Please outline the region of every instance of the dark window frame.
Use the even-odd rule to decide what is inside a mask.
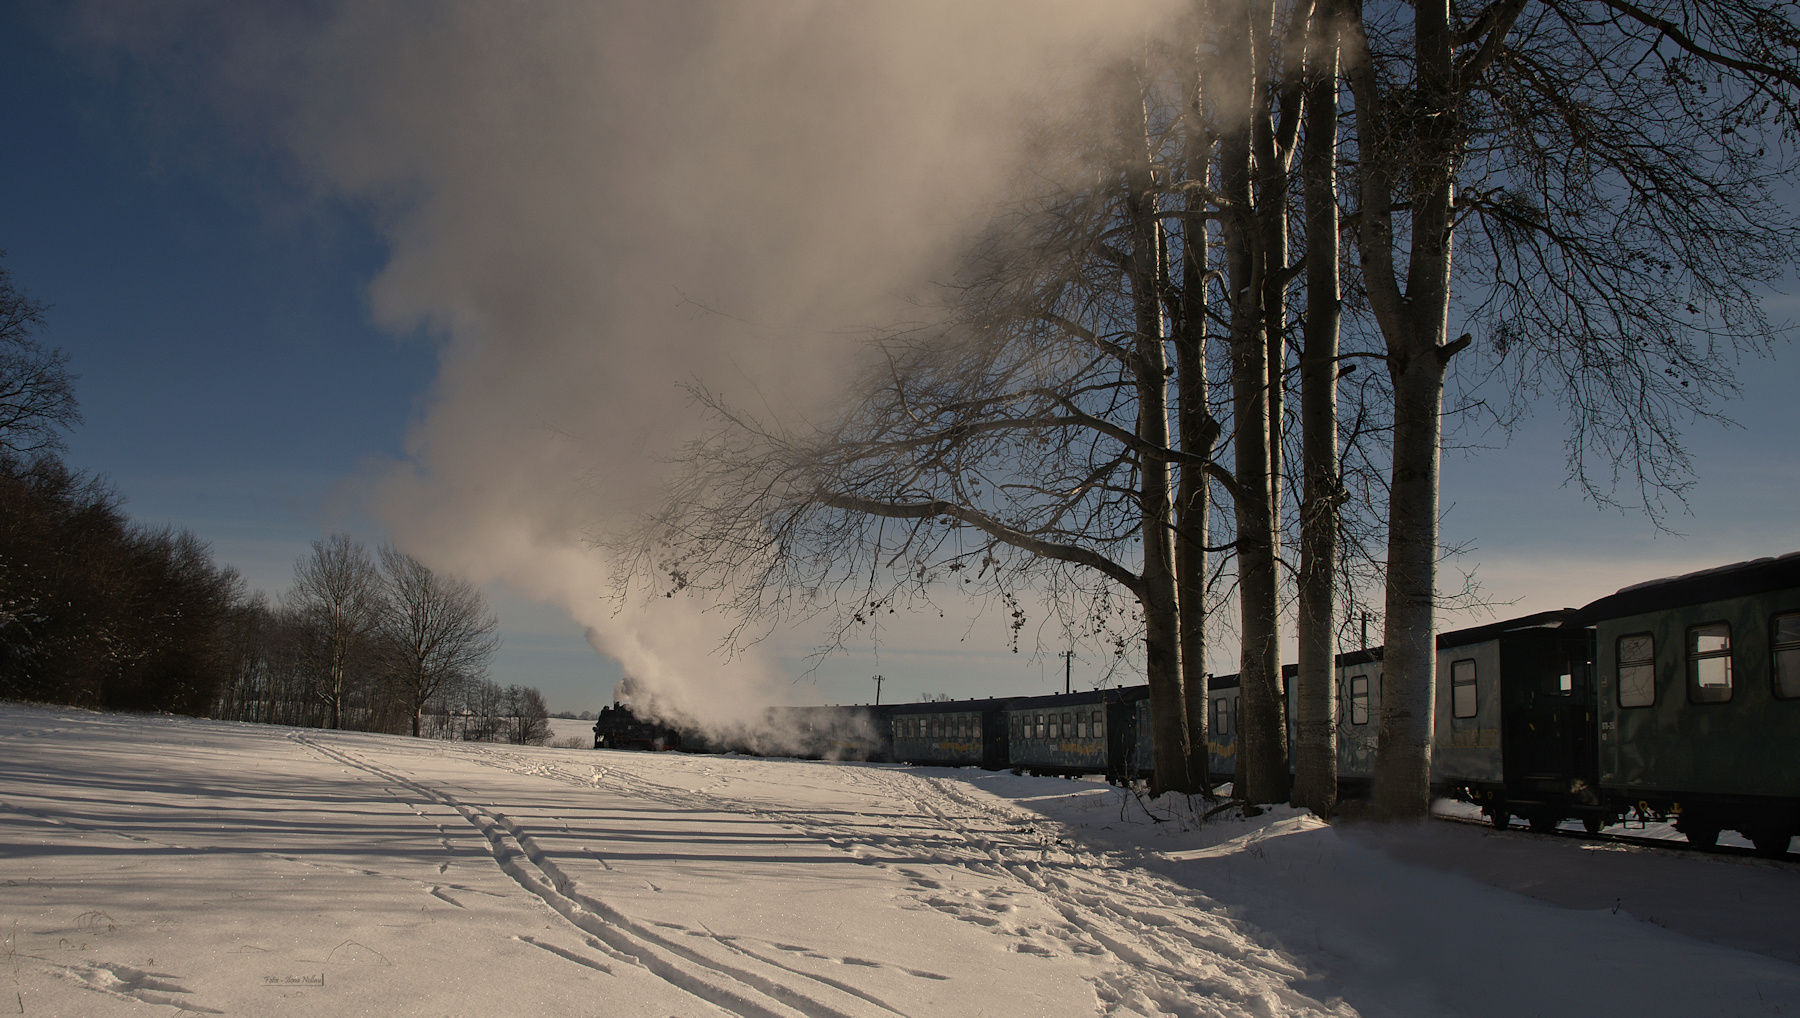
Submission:
[[[1452,719],[1470,719],[1478,717],[1480,712],[1479,691],[1479,668],[1475,658],[1455,659],[1451,663],[1451,681],[1450,685],[1451,703]],[[1459,686],[1466,686],[1472,689],[1472,709],[1468,714],[1459,713],[1457,709],[1457,690]],[[1470,665],[1470,679],[1465,683],[1458,683],[1456,676],[1456,667],[1463,664]]]
[[[1370,676],[1366,674],[1349,676],[1349,695],[1350,709],[1349,714],[1352,726],[1361,726],[1369,724],[1370,708]],[[1356,689],[1356,685],[1359,681],[1364,685],[1360,695]],[[1361,720],[1356,720],[1360,708]]]
[[[1656,706],[1660,698],[1656,672],[1656,638],[1653,632],[1643,631],[1619,635],[1615,640],[1614,655],[1615,701],[1620,709],[1642,709]],[[1628,704],[1624,702],[1624,670],[1628,667],[1646,667],[1650,669],[1649,702]],[[1629,663],[1622,657],[1622,648],[1625,640],[1644,638],[1650,642],[1650,657],[1633,659]]]
[[[1684,655],[1688,703],[1697,706],[1724,704],[1732,702],[1735,695],[1735,645],[1732,638],[1731,625],[1728,620],[1718,620],[1686,626],[1684,637]],[[1726,662],[1726,695],[1719,699],[1697,699],[1696,694],[1699,688],[1697,664],[1704,660],[1722,659]],[[1700,655],[1694,649],[1694,638],[1697,631],[1720,627],[1725,630],[1726,649],[1722,654],[1717,652]]]
[[[1797,691],[1794,695],[1783,695],[1780,668],[1780,655],[1783,649],[1800,652],[1800,640],[1782,642],[1778,640],[1779,622],[1784,619],[1800,619],[1800,611],[1779,612],[1770,616],[1768,637],[1769,641],[1769,671],[1772,695],[1778,700],[1791,700],[1800,699],[1800,676],[1796,676],[1796,680],[1793,684]]]

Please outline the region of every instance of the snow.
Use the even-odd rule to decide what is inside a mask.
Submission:
[[[1291,810],[1201,824],[1188,809],[1143,800],[1100,783],[960,770],[469,744],[0,704],[0,1013],[83,1016],[167,1014],[300,1015],[884,1016],[1271,1015],[1762,1015],[1800,1012],[1800,867],[1434,824],[1421,828],[1333,827]]]

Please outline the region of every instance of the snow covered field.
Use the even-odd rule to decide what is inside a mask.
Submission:
[[[1101,784],[964,771],[464,744],[0,704],[0,1013],[80,1016],[175,1014],[290,1015],[901,1016],[1274,1015],[1796,1015],[1800,1004],[1800,865],[1689,856],[1436,824],[1415,832],[1331,826],[1281,810],[1249,822],[1156,822],[1134,798]]]

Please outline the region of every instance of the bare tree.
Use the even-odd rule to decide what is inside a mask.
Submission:
[[[1389,492],[1385,653],[1376,806],[1390,818],[1422,817],[1429,805],[1441,411],[1448,365],[1475,337],[1449,338],[1455,283],[1469,283],[1464,319],[1487,333],[1487,354],[1518,395],[1550,390],[1571,410],[1574,475],[1587,484],[1589,452],[1631,472],[1646,491],[1665,487],[1682,465],[1677,426],[1730,386],[1728,363],[1738,351],[1762,348],[1774,333],[1761,313],[1759,287],[1790,264],[1796,244],[1793,216],[1770,191],[1786,156],[1770,135],[1800,128],[1800,34],[1784,5],[1750,2],[1499,0],[1468,11],[1437,3],[1347,5],[1346,63],[1355,109],[1355,235],[1363,290],[1383,338],[1394,395],[1393,463]],[[1456,260],[1452,244],[1459,231],[1480,237]]]
[[[519,745],[543,745],[548,741],[550,730],[548,709],[541,693],[537,688],[514,684],[505,688],[503,710],[511,723],[509,733],[511,743]]]
[[[1339,251],[1340,228],[1336,168],[1339,117],[1338,24],[1335,0],[1318,0],[1308,27],[1302,165],[1305,217],[1306,273],[1306,314],[1300,363],[1303,496],[1300,511],[1300,558],[1296,626],[1298,650],[1295,698],[1295,803],[1328,818],[1334,809],[1338,785],[1335,704],[1335,599],[1343,491],[1338,460],[1338,401],[1340,306]]]
[[[1331,681],[1336,543],[1346,485],[1337,468],[1336,103],[1334,20],[1312,0],[1200,0],[1166,46],[1148,46],[1134,66],[1115,69],[1090,106],[1041,147],[1030,190],[995,215],[927,324],[892,331],[873,345],[872,363],[829,425],[800,427],[755,418],[699,392],[721,427],[687,452],[691,468],[643,534],[638,575],[666,578],[661,594],[694,587],[721,592],[746,625],[790,612],[841,611],[848,624],[873,625],[897,604],[929,602],[946,587],[997,594],[1021,627],[1020,588],[1045,592],[1076,636],[1142,643],[1158,750],[1156,789],[1198,789],[1206,783],[1206,633],[1211,606],[1235,600],[1241,622],[1239,760],[1251,762],[1236,789],[1248,802],[1280,802],[1290,794],[1280,670],[1284,508],[1289,377],[1307,377],[1307,529],[1327,536],[1298,542],[1310,600],[1304,627],[1315,655],[1303,694],[1310,788],[1335,788]],[[1307,134],[1316,184],[1308,231],[1322,231],[1323,267],[1293,256],[1289,211],[1301,191],[1292,171],[1311,85],[1323,113]],[[1298,369],[1294,291],[1304,267],[1321,294]],[[1360,404],[1346,442],[1382,437]],[[1232,503],[1213,526],[1215,497]],[[1329,814],[1330,792],[1308,801]],[[1137,609],[1119,616],[1121,589]],[[1331,64],[1308,78],[1308,59]]]
[[[64,351],[46,348],[32,336],[43,325],[44,305],[17,288],[5,267],[0,265],[0,449],[14,454],[29,454],[63,447],[63,434],[81,421],[71,376],[67,369],[68,356]]]
[[[724,426],[689,452],[692,467],[648,529],[643,572],[659,571],[677,587],[731,588],[730,605],[747,619],[834,606],[859,625],[901,601],[984,584],[1007,605],[1015,629],[1023,625],[1020,587],[1048,591],[1074,635],[1104,639],[1114,636],[1116,584],[1137,604],[1115,647],[1141,641],[1156,733],[1156,789],[1204,790],[1203,688],[1184,688],[1183,637],[1197,650],[1204,596],[1179,596],[1174,546],[1185,531],[1190,561],[1206,535],[1196,485],[1232,482],[1211,460],[1220,429],[1203,404],[1206,386],[1187,386],[1179,444],[1171,441],[1169,378],[1185,364],[1204,372],[1204,312],[1181,300],[1164,215],[1173,200],[1166,164],[1181,157],[1182,138],[1204,138],[1181,122],[1182,90],[1169,103],[1142,66],[1115,68],[1094,104],[1092,123],[1104,129],[1056,150],[1036,166],[1040,188],[1000,213],[973,249],[933,324],[884,336],[839,423],[793,431],[749,417],[701,393]],[[1183,470],[1184,526],[1175,521],[1173,466]],[[1184,352],[1170,365],[1171,328],[1185,330]]]
[[[438,574],[407,554],[385,544],[379,551],[381,571],[381,636],[390,679],[411,716],[412,736],[419,737],[423,707],[449,682],[461,676],[479,676],[500,644],[495,632],[498,625],[481,591],[462,578]]]
[[[320,679],[319,693],[329,709],[329,728],[341,729],[353,672],[370,664],[361,658],[383,615],[379,574],[363,546],[344,533],[313,542],[311,554],[296,561],[293,585],[286,601],[307,633],[304,653],[312,663]]]

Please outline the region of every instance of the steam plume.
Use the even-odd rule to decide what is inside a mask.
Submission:
[[[370,290],[377,321],[398,331],[422,326],[442,338],[441,375],[408,441],[409,460],[379,469],[370,496],[400,546],[431,564],[562,605],[638,684],[703,719],[778,700],[788,688],[765,660],[714,657],[721,623],[681,600],[614,612],[607,561],[583,538],[634,513],[656,487],[663,455],[697,423],[680,384],[696,379],[740,402],[803,414],[832,394],[856,349],[850,330],[892,318],[903,294],[927,282],[1016,165],[1012,125],[1106,60],[1131,52],[1169,13],[1170,3],[1008,2],[617,4],[381,4],[355,0],[306,17],[206,6],[174,28],[125,6],[95,8],[99,30],[174,54],[199,34],[216,56],[209,87],[247,123],[265,124],[323,186],[369,205],[382,224],[392,255]]]

